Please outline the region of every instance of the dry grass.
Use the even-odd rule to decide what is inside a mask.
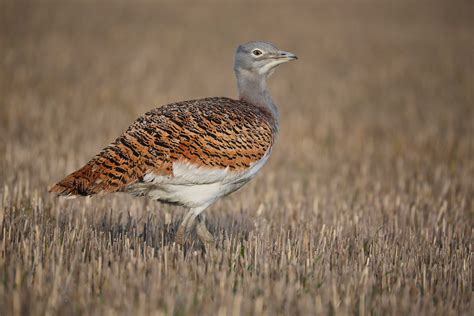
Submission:
[[[393,314],[467,314],[474,309],[473,299],[474,128],[474,12],[472,3],[356,1],[310,3],[205,3],[124,4],[58,3],[1,2],[0,16],[0,314],[135,314],[268,314]],[[211,228],[219,239],[216,248],[204,254],[198,244],[181,250],[172,241],[183,210],[119,194],[93,199],[59,200],[47,195],[46,187],[83,163],[120,133],[134,118],[154,106],[177,100],[216,95],[236,96],[231,65],[235,44],[249,39],[266,39],[298,54],[301,60],[279,68],[269,84],[282,113],[281,136],[270,162],[253,182],[237,193],[217,203],[209,211]]]

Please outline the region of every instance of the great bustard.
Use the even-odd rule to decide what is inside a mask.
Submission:
[[[182,205],[189,209],[178,229],[175,240],[179,243],[184,243],[187,236],[194,228],[200,240],[206,244],[214,241],[213,237],[206,228],[204,210],[218,199],[235,191],[248,182],[266,162],[272,149],[278,130],[278,110],[266,88],[266,80],[278,65],[298,58],[294,54],[277,49],[274,45],[264,42],[249,42],[238,47],[235,56],[234,70],[236,75],[239,94],[239,100],[222,97],[214,97],[173,103],[154,109],[140,117],[120,136],[85,165],[50,188],[50,192],[68,196],[88,196],[102,193],[119,192],[127,192],[139,196],[145,196],[158,201]]]

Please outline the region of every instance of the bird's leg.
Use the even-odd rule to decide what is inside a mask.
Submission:
[[[207,246],[214,243],[214,239],[213,235],[209,232],[206,226],[205,219],[205,215],[204,213],[197,215],[198,224],[197,222],[196,229],[196,233],[198,237],[205,246]]]
[[[178,228],[178,230],[176,234],[175,241],[179,244],[184,245],[187,236],[193,227],[194,223],[195,220],[198,215],[199,214],[196,214],[195,210],[192,209],[188,211],[188,213],[184,216],[183,220]]]

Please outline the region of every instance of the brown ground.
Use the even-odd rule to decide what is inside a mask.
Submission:
[[[112,1],[35,4],[23,1],[1,1],[0,12],[0,314],[197,314],[360,314],[466,314],[473,310],[474,134],[474,6],[472,1],[414,2],[389,1],[265,2],[178,2],[118,4]],[[233,52],[239,42],[263,38],[297,54],[301,60],[281,67],[271,79],[270,89],[281,110],[281,134],[269,163],[249,186],[209,208],[210,227],[218,239],[217,247],[204,255],[198,244],[181,249],[173,243],[174,233],[184,210],[120,194],[92,199],[60,200],[48,195],[47,186],[80,166],[128,126],[138,116],[153,107],[173,101],[216,95],[236,96],[232,70]]]

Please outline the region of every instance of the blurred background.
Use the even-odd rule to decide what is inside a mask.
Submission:
[[[437,299],[414,304],[419,283],[389,293],[389,300],[367,295],[364,303],[379,302],[374,311],[432,312],[441,306],[444,312],[468,312],[470,292],[458,284],[470,284],[468,238],[473,224],[474,158],[474,1],[171,1],[0,1],[0,192],[3,196],[2,220],[15,213],[10,199],[48,206],[44,210],[53,220],[74,223],[80,214],[93,226],[103,222],[102,213],[131,214],[139,231],[150,215],[159,235],[168,230],[161,223],[176,223],[182,210],[120,195],[91,200],[59,201],[47,195],[48,186],[79,167],[120,134],[138,116],[155,107],[175,101],[212,96],[237,96],[233,70],[233,54],[239,43],[262,39],[299,56],[298,61],[279,67],[269,81],[269,89],[282,114],[279,141],[266,168],[247,187],[209,209],[211,225],[216,232],[254,234],[265,250],[278,235],[284,250],[286,232],[296,230],[315,240],[326,234],[335,240],[358,241],[357,236],[374,236],[382,226],[384,237],[374,258],[385,258],[390,248],[409,253],[408,244],[422,255],[410,274],[399,274],[403,284],[411,284],[434,266],[422,267],[436,253],[432,236],[440,236],[448,246],[454,241],[462,250],[447,274],[433,275],[423,290]],[[263,305],[271,314],[273,302],[288,312],[333,311],[343,307],[352,312],[356,296],[359,280],[337,274],[325,264],[319,266],[326,282],[321,289],[281,298],[263,290]],[[332,261],[336,242],[330,246],[318,248],[320,259],[359,275],[368,266],[366,282],[377,281],[377,259],[368,265],[364,256],[354,268],[354,261]],[[0,304],[14,310],[30,297],[43,298],[49,290],[28,288],[27,282],[16,302],[9,294],[7,285],[0,292]],[[103,287],[102,294],[122,299],[113,308],[135,305],[117,292],[120,287]],[[202,312],[224,308],[233,300],[213,297],[207,307],[199,305]],[[14,278],[13,266],[29,268],[11,258],[3,262],[4,279]],[[68,311],[58,300],[44,307],[40,299],[33,302],[43,311],[53,306]],[[296,233],[287,239],[295,248],[304,238]],[[163,239],[148,241],[156,250],[164,246]],[[150,299],[151,292],[136,285],[136,292]],[[183,298],[185,311],[190,311],[192,298]],[[305,294],[320,298],[309,306]],[[112,216],[112,232],[122,219]],[[247,312],[252,308],[243,300],[238,306]],[[439,292],[435,284],[442,284],[449,292]],[[277,264],[274,271],[285,271],[285,265]],[[128,283],[118,276],[116,286]],[[333,304],[339,296],[345,304]],[[232,285],[222,287],[234,294]],[[243,286],[242,298],[250,294]],[[199,287],[199,280],[187,288]],[[349,249],[342,243],[340,253]]]
[[[471,2],[339,1],[274,1],[269,2],[207,1],[196,3],[192,1],[130,2],[89,1],[64,2],[4,1],[1,5],[1,58],[0,71],[2,152],[7,154],[2,160],[3,179],[11,184],[12,178],[34,170],[35,176],[26,175],[38,186],[55,181],[67,171],[74,169],[111,141],[137,117],[151,108],[175,101],[212,96],[237,96],[232,66],[234,50],[239,43],[252,40],[266,40],[297,54],[301,60],[279,68],[269,82],[271,92],[281,111],[281,133],[278,147],[271,162],[276,172],[291,177],[313,177],[312,171],[323,166],[325,159],[337,168],[360,156],[370,166],[371,172],[378,173],[378,167],[392,166],[397,157],[402,156],[409,163],[423,163],[428,158],[439,163],[449,163],[458,155],[472,153],[474,41],[473,6]]]

